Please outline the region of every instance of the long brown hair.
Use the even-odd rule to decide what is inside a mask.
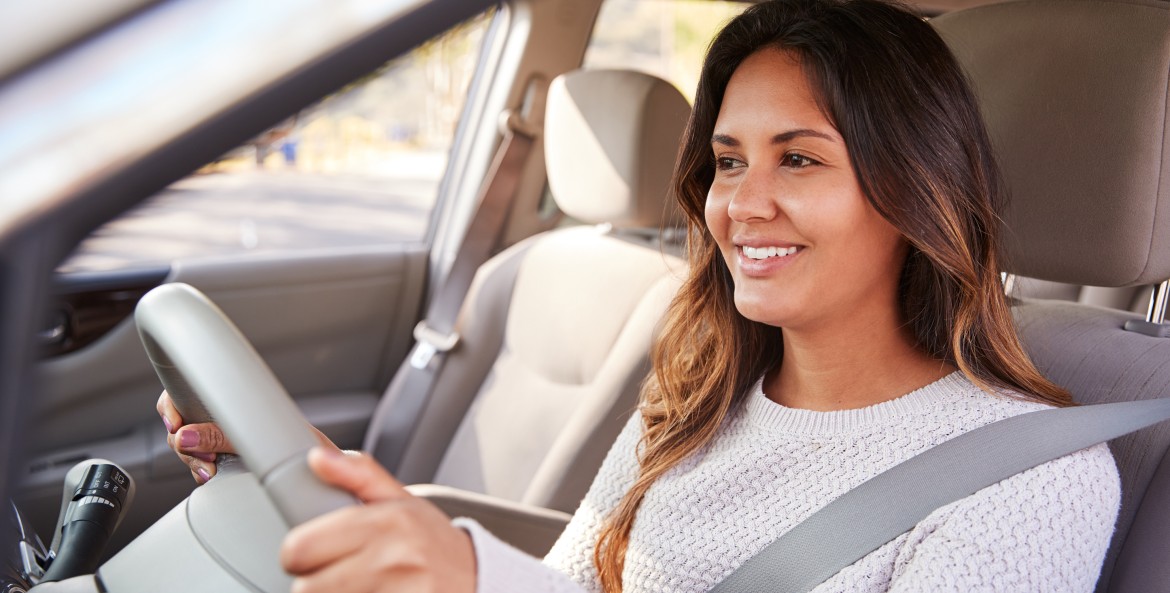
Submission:
[[[641,410],[644,424],[637,480],[608,518],[593,554],[604,591],[618,593],[631,527],[645,493],[661,475],[707,443],[750,388],[773,364],[782,350],[780,329],[745,319],[734,307],[732,275],[705,225],[704,202],[715,172],[710,138],[730,76],[745,58],[764,47],[782,48],[799,56],[823,111],[845,139],[862,192],[877,211],[905,237],[910,247],[898,286],[902,312],[923,352],[954,365],[983,389],[1005,389],[1029,399],[1059,406],[1072,405],[1069,394],[1042,376],[1021,348],[999,278],[998,211],[1004,198],[1000,178],[977,102],[952,53],[928,23],[904,8],[881,0],[776,0],[755,5],[731,21],[714,40],[704,61],[693,110],[674,172],[673,189],[688,219],[690,275],[671,304],[653,354],[655,372],[643,390]]]

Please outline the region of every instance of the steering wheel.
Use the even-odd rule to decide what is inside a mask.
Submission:
[[[216,478],[202,486],[98,568],[97,574],[37,586],[70,586],[52,591],[68,592],[153,593],[164,589],[175,593],[247,593],[288,591],[292,581],[279,564],[279,547],[289,529],[327,512],[360,503],[349,494],[320,482],[307,465],[307,451],[319,442],[279,381],[239,331],[208,298],[187,284],[169,283],[152,290],[140,300],[134,316],[146,353],[185,422],[215,421],[235,446],[241,462],[252,472],[230,471],[236,464],[223,464]]]
[[[141,299],[134,314],[137,326],[150,362],[186,423],[216,422],[234,445],[242,462],[255,476],[289,528],[342,507],[358,504],[353,495],[322,483],[307,466],[307,451],[318,443],[307,422],[280,383],[249,342],[216,305],[198,290],[184,283],[168,283],[153,289]]]

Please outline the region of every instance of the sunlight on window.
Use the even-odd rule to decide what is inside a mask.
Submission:
[[[255,169],[275,170],[288,169],[311,173],[380,175],[399,176],[405,172],[438,180],[445,166],[447,154],[479,55],[479,50],[491,14],[487,13],[460,25],[373,73],[351,84],[205,167],[203,173]]]
[[[179,260],[238,255],[247,252],[269,252],[420,241],[425,235],[466,96],[494,10],[459,25],[268,130],[164,190],[90,235],[59,269],[60,273],[105,271],[167,264]]]

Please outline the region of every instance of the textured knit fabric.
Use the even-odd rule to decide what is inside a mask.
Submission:
[[[724,425],[710,445],[664,475],[648,492],[637,514],[625,561],[622,589],[627,593],[660,592],[705,592],[787,530],[853,487],[915,454],[979,426],[1047,406],[983,392],[958,372],[909,394],[863,409],[823,412],[786,408],[767,399],[758,384],[744,404]],[[911,530],[822,583],[814,592],[1092,592],[1111,536],[1120,501],[1120,478],[1104,443],[1033,468],[937,510]],[[642,418],[636,413],[614,444],[593,485],[568,526],[543,563],[514,550],[468,519],[457,520],[472,536],[477,550],[479,593],[575,592],[601,590],[591,556],[604,520],[635,479]]]

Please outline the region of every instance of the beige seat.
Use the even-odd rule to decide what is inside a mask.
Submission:
[[[1170,100],[1170,4],[1140,0],[1055,2],[1022,0],[951,13],[932,21],[967,70],[979,96],[1013,201],[1005,213],[1009,272],[1053,282],[1124,289],[1160,283],[1170,277]],[[1126,330],[1144,316],[1083,303],[1024,299],[1013,308],[1023,343],[1042,373],[1071,391],[1077,402],[1090,403],[1170,397],[1170,339]],[[1122,504],[1112,542],[1103,565],[1097,588],[1098,593],[1170,592],[1170,425],[1168,421],[1109,442],[1122,480]]]
[[[472,515],[503,538],[539,555],[550,545],[580,501],[606,453],[636,403],[637,393],[650,368],[648,358],[655,328],[684,274],[677,247],[659,242],[659,227],[681,225],[667,186],[690,107],[672,85],[648,75],[624,71],[578,71],[555,78],[549,91],[544,134],[549,187],[561,211],[586,225],[552,231],[523,241],[490,260],[480,269],[459,317],[460,343],[448,356],[398,467],[390,468],[404,483],[415,484],[414,492],[431,497],[451,514]],[[403,388],[405,365],[390,386],[367,435],[365,448],[377,456]]]

